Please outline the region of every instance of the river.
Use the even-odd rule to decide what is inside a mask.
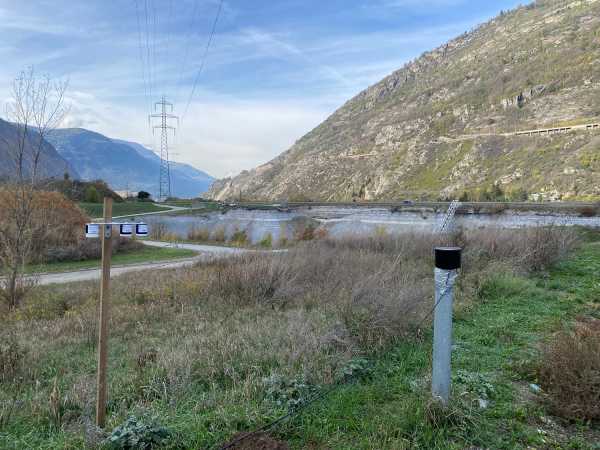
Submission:
[[[152,227],[159,223],[164,224],[169,232],[184,237],[193,229],[209,233],[212,238],[221,234],[229,241],[236,232],[243,232],[250,243],[256,244],[268,238],[274,245],[285,240],[295,240],[308,229],[312,232],[333,237],[344,237],[349,235],[362,236],[384,233],[394,234],[410,231],[434,231],[446,213],[427,209],[408,211],[393,211],[387,208],[375,208],[316,206],[310,207],[295,208],[289,211],[232,209],[225,212],[210,212],[185,215],[180,214],[147,216],[143,219]],[[497,228],[514,228],[555,225],[578,226],[600,228],[600,217],[584,217],[545,213],[507,211],[491,214],[456,214],[453,226],[469,229],[490,227]]]

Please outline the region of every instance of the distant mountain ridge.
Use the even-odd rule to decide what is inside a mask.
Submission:
[[[432,198],[477,195],[495,185],[517,197],[528,194],[531,199],[600,199],[600,133],[592,130],[530,136],[513,136],[506,132],[600,122],[600,0],[539,0],[507,12],[421,56],[349,100],[322,123],[273,160],[236,176],[215,181],[208,195],[216,199],[239,198],[266,200],[391,200],[423,195]]]
[[[15,175],[16,168],[15,153],[17,144],[20,138],[18,129],[14,124],[0,119],[0,178],[10,178]],[[73,177],[80,177],[75,168],[64,158],[55,149],[49,142],[43,140],[41,154],[37,169],[39,178],[62,178],[66,172]],[[24,167],[25,175],[31,175],[32,161],[32,156],[37,150],[38,142],[35,141],[40,137],[33,127],[28,130],[28,138],[25,145],[25,163]]]
[[[52,143],[60,155],[74,166],[82,179],[87,180],[101,179],[105,181],[115,190],[121,191],[128,190],[132,192],[143,190],[150,192],[156,198],[160,166],[160,158],[150,150],[139,144],[107,137],[99,133],[79,128],[53,130],[48,136],[48,141]],[[207,190],[215,178],[184,163],[171,163],[171,175],[172,195],[179,197],[196,197]]]

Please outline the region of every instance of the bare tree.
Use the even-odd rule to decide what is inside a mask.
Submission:
[[[12,85],[12,99],[7,103],[6,116],[11,125],[12,133],[0,139],[0,145],[5,146],[5,150],[12,162],[11,172],[7,178],[7,182],[0,191],[2,207],[0,213],[0,267],[4,273],[0,281],[0,296],[11,309],[17,307],[23,298],[30,283],[24,275],[25,266],[31,259],[34,248],[34,238],[43,238],[45,224],[35,205],[36,186],[44,175],[43,160],[48,144],[45,139],[49,132],[59,126],[67,113],[64,98],[68,82],[54,82],[47,76],[36,76],[35,70],[31,67],[21,72]]]

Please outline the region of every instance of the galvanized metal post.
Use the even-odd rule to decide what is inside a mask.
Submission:
[[[101,428],[105,427],[107,392],[107,368],[108,346],[108,326],[110,310],[110,277],[112,244],[112,198],[104,197],[104,223],[101,228],[102,250],[102,278],[100,288],[99,315],[98,344],[97,390],[96,407],[96,425]]]
[[[457,247],[435,247],[435,299],[434,322],[433,351],[432,390],[433,399],[439,400],[442,404],[447,405],[449,401],[451,380],[452,320],[453,298],[454,285],[461,262],[461,249]]]

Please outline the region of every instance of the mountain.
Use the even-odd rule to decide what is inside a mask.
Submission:
[[[299,140],[289,149],[268,163],[234,177],[216,181],[208,194],[215,199],[237,198],[241,194],[248,199],[311,199],[315,200],[386,199],[392,200],[411,196],[440,197],[476,196],[493,186],[516,197],[529,193],[530,197],[545,199],[600,198],[600,128],[516,135],[513,131],[600,123],[600,0],[542,0],[507,12],[423,55],[352,98],[317,127]]]
[[[152,151],[139,144],[110,138],[98,133],[83,129],[60,129],[52,131],[47,138],[56,148],[61,155],[75,167],[84,180],[103,179],[115,190],[128,190],[132,192],[143,190],[150,192],[153,196],[157,196],[160,159]],[[207,190],[213,180],[211,176],[186,164],[178,163],[171,163],[171,175],[172,195],[179,197],[195,197]]]
[[[17,146],[19,142],[19,131],[15,125],[9,122],[0,119],[0,178],[9,178],[16,170],[16,163],[15,158]],[[42,144],[42,148],[38,165],[38,172],[39,178],[49,178],[53,177],[62,178],[66,171],[73,177],[78,177],[79,175],[75,169],[62,157],[50,143],[44,140]],[[30,175],[33,164],[32,159],[33,153],[37,150],[39,134],[31,128],[28,132],[28,137],[25,142],[25,148],[24,152],[25,158],[24,170],[26,175]]]
[[[171,161],[170,166],[173,195],[179,197],[195,197],[202,193],[206,192],[215,180],[215,178],[205,172],[195,168],[189,164]],[[140,144],[122,140],[112,139],[116,142],[128,145],[139,153],[139,154],[152,161],[158,166],[160,163],[160,158],[154,152]]]

